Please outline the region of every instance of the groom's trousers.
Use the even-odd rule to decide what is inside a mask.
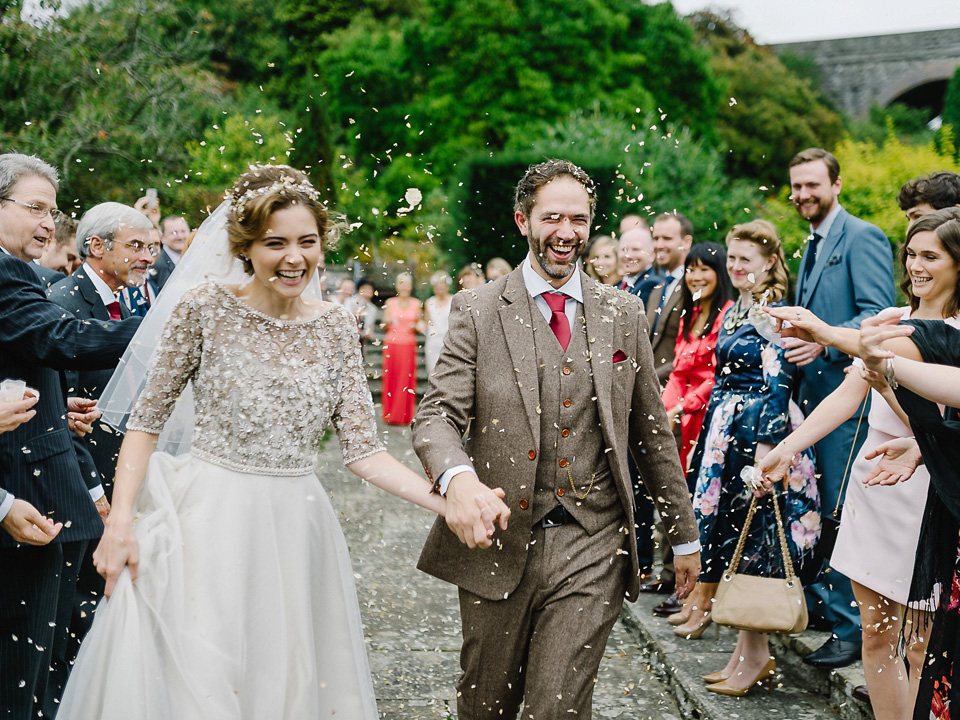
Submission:
[[[595,680],[609,634],[621,612],[630,564],[623,518],[590,535],[572,519],[556,527],[534,526],[524,574],[516,590],[503,600],[490,601],[460,589],[460,603],[463,631],[462,674],[458,683],[458,717],[462,720],[513,720],[523,702],[523,720],[552,720],[568,717],[590,720]]]

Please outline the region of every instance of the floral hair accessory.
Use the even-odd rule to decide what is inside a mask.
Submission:
[[[292,177],[285,177],[269,185],[248,190],[239,196],[232,195],[229,191],[225,194],[225,199],[230,203],[231,211],[236,214],[237,219],[242,221],[244,217],[245,207],[247,203],[254,199],[273,194],[288,195],[304,195],[315,201],[319,200],[319,192],[308,182],[299,181]]]

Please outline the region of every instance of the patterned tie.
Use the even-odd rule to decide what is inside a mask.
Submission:
[[[802,284],[805,284],[813,268],[816,261],[817,252],[819,243],[822,238],[818,233],[814,232],[808,244],[806,258],[805,256],[801,276]]]
[[[110,320],[118,320],[122,319],[120,304],[118,301],[115,301],[106,305],[109,313]]]
[[[571,337],[570,325],[565,312],[565,302],[567,297],[565,294],[556,292],[545,292],[542,296],[545,300],[552,313],[551,317],[548,324],[565,352],[568,348]]]

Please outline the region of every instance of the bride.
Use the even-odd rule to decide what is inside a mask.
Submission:
[[[322,259],[329,214],[304,174],[286,166],[254,166],[236,182],[220,215],[226,215],[226,241],[219,237],[250,277],[243,283],[204,282],[188,288],[170,312],[129,422],[118,460],[112,510],[94,560],[106,581],[105,600],[82,647],[64,695],[58,718],[154,718],[220,720],[243,718],[378,718],[350,562],[337,518],[314,472],[314,459],[328,423],[333,423],[347,468],[386,491],[442,514],[445,502],[428,483],[387,454],[378,439],[372,404],[361,360],[355,319],[340,307],[305,294]],[[192,383],[194,416],[191,453],[176,456],[156,451],[158,438],[188,382]],[[492,535],[495,510],[484,512],[485,531]],[[205,259],[196,251],[186,264]]]

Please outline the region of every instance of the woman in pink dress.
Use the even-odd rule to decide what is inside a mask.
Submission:
[[[412,296],[413,282],[410,273],[401,273],[396,280],[396,297],[388,299],[384,306],[384,322],[386,333],[383,351],[382,394],[383,420],[389,424],[400,425],[409,425],[413,418],[415,405],[417,337],[416,328],[422,317],[421,302]]]
[[[699,437],[707,405],[715,381],[716,361],[715,352],[719,330],[726,311],[732,304],[732,290],[726,268],[726,252],[722,245],[711,242],[693,244],[685,262],[683,296],[683,312],[676,341],[674,366],[662,395],[663,401],[672,426],[680,423],[682,440],[680,454],[681,465],[686,474],[689,459]]]

